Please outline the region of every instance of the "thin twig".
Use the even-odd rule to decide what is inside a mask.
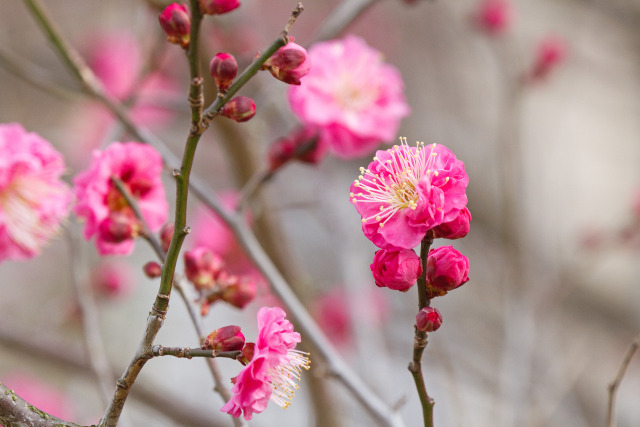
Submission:
[[[168,347],[160,345],[155,345],[151,347],[151,353],[153,357],[170,356],[178,358],[185,358],[189,359],[194,357],[211,358],[223,358],[236,359],[241,353],[241,351],[233,351],[217,352],[214,350],[210,350],[198,348],[180,347]]]
[[[415,333],[413,351],[413,356],[408,368],[413,377],[420,400],[423,412],[423,421],[425,427],[433,427],[433,407],[435,403],[433,399],[429,396],[427,392],[421,367],[421,361],[423,353],[427,345],[427,333],[419,330],[416,326]],[[430,302],[427,294],[426,283],[427,261],[429,250],[434,238],[429,233],[422,239],[420,256],[422,265],[422,273],[416,284],[419,298],[419,311],[429,306]]]
[[[615,427],[616,424],[615,419],[615,402],[618,388],[632,359],[640,344],[640,335],[639,333],[630,344],[624,359],[614,380],[608,387],[609,393],[609,398],[607,412],[607,418],[606,427]]]
[[[338,36],[359,16],[368,8],[380,0],[343,0],[343,2],[334,9],[329,17],[325,20],[314,38],[315,41],[319,41],[331,39]]]
[[[78,247],[78,241],[72,230],[69,230],[68,235],[70,258],[74,261],[71,262],[72,280],[79,306],[84,330],[84,338],[83,342],[90,366],[98,383],[100,394],[104,404],[107,405],[111,397],[111,386],[115,378],[110,368],[109,363],[106,357],[106,351],[101,336],[98,315],[98,309],[91,286],[88,286],[85,282],[80,271],[81,252]]]

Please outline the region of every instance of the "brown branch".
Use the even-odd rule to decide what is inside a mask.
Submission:
[[[640,335],[639,333],[630,344],[624,359],[615,378],[608,388],[609,392],[609,396],[607,414],[606,427],[615,427],[616,424],[615,419],[615,402],[617,393],[619,386],[632,359],[640,344]]]
[[[22,399],[12,390],[0,383],[0,425],[7,427],[80,427],[79,425],[62,420],[51,415],[41,410]]]

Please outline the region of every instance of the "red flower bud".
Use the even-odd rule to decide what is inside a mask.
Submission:
[[[237,74],[238,70],[238,65],[235,57],[227,53],[219,53],[210,61],[210,74],[214,79],[217,86],[220,91],[225,91],[229,88]]]
[[[420,257],[411,249],[403,249],[391,250],[381,249],[376,252],[370,268],[373,274],[376,286],[381,287],[387,287],[391,289],[406,292],[416,283],[417,279],[422,273],[422,267]]]
[[[162,228],[160,232],[161,248],[166,252],[168,251],[174,232],[174,223],[166,223]]]
[[[219,283],[222,289],[221,294],[219,298],[231,305],[240,309],[244,308],[247,305],[255,298],[257,287],[254,281],[248,277],[240,277],[233,275],[224,275],[220,277]]]
[[[269,149],[268,156],[269,167],[272,172],[289,161],[294,159],[311,164],[317,164],[324,158],[327,152],[327,145],[320,143],[319,139],[318,130],[312,127],[304,127],[294,131],[287,137],[276,140]]]
[[[438,329],[441,325],[443,320],[440,312],[436,308],[430,307],[424,307],[416,316],[416,328],[421,331],[426,332],[432,332]]]
[[[241,6],[239,0],[200,0],[200,7],[203,14],[222,14],[227,13]]]
[[[535,60],[530,76],[530,80],[538,80],[543,79],[550,74],[550,72],[565,60],[568,54],[568,48],[566,42],[562,39],[555,36],[548,36],[540,42],[537,48]]]
[[[237,360],[241,362],[244,365],[248,364],[253,358],[255,350],[255,343],[246,343],[244,347],[242,348],[242,352],[240,356],[237,357]]]
[[[220,112],[222,116],[229,118],[237,122],[244,122],[249,120],[256,114],[256,107],[254,102],[251,98],[244,96],[239,96],[227,102]]]
[[[211,288],[215,285],[216,280],[222,271],[224,265],[222,259],[207,247],[201,246],[189,251],[185,252],[184,256],[185,270],[185,274],[188,280],[192,282],[196,290],[200,291]]]
[[[218,352],[229,351],[237,351],[242,349],[245,343],[245,338],[241,331],[241,327],[232,325],[230,326],[226,326],[215,330],[208,335],[201,347],[203,350],[210,349]]]
[[[466,207],[461,210],[458,216],[450,222],[442,224],[432,229],[435,238],[458,239],[466,236],[470,229],[470,225],[471,215],[469,210]]]
[[[157,262],[153,261],[149,261],[143,266],[143,270],[145,274],[148,278],[156,278],[161,276],[162,272],[162,268]]]
[[[134,216],[123,212],[111,212],[108,217],[101,222],[98,229],[99,237],[102,240],[109,243],[120,243],[126,240],[134,238],[138,236],[139,228],[139,222]]]
[[[427,281],[427,288],[436,296],[443,295],[452,290],[460,286],[468,281],[469,262],[468,258],[456,250],[451,246],[443,246],[430,251],[428,256],[426,277]]]
[[[305,49],[297,44],[290,41],[288,44],[281,48],[265,62],[262,68],[270,71],[273,76],[282,81],[289,84],[297,85],[301,84],[300,78],[308,74],[311,67],[311,61]]]
[[[177,3],[173,3],[165,8],[159,16],[159,22],[165,33],[169,42],[181,45],[185,49],[189,46],[191,21],[190,15],[185,6]]]

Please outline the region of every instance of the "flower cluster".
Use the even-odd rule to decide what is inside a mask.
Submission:
[[[293,331],[293,325],[285,319],[286,313],[278,307],[270,308],[264,307],[259,310],[257,317],[259,330],[257,339],[253,348],[253,354],[248,363],[233,381],[232,397],[220,410],[238,418],[242,414],[246,420],[251,420],[254,413],[259,413],[265,410],[270,399],[283,408],[290,406],[295,391],[298,387],[295,381],[300,379],[301,369],[309,369],[309,360],[306,354],[295,349],[296,345],[301,341],[300,334]],[[250,353],[243,350],[243,355]]]
[[[405,292],[415,284],[419,277],[424,277],[427,299],[443,295],[468,281],[469,260],[450,245],[430,250],[425,261],[412,250],[424,239],[444,238],[451,239],[463,238],[469,232],[471,215],[466,207],[467,201],[466,190],[469,179],[462,162],[446,147],[436,144],[425,146],[420,142],[414,147],[408,146],[405,139],[401,137],[401,144],[384,151],[379,151],[367,168],[361,168],[359,177],[351,185],[350,198],[362,219],[362,228],[365,236],[381,249],[376,252],[370,267],[377,286]],[[441,324],[442,318],[437,310],[431,308],[417,316],[419,331],[435,331]]]
[[[34,133],[29,133],[19,124],[0,124],[0,261],[7,259],[15,260],[32,258],[38,254],[43,246],[60,230],[60,223],[67,216],[72,195],[67,185],[60,178],[66,168],[62,155],[52,147],[50,143]]]
[[[87,240],[96,235],[96,245],[100,255],[115,254],[130,254],[133,250],[135,237],[139,237],[142,226],[128,202],[113,180],[119,180],[128,192],[136,201],[145,220],[151,231],[158,231],[167,219],[168,206],[161,179],[162,159],[159,153],[153,148],[144,144],[133,142],[122,143],[116,142],[103,151],[94,151],[92,161],[88,169],[78,174],[74,179],[74,190],[77,200],[74,210],[76,215],[86,220],[84,233]]]
[[[394,67],[383,62],[381,53],[368,46],[362,39],[350,35],[344,39],[318,43],[311,47],[309,54],[313,66],[305,77],[302,85],[290,87],[288,94],[289,102],[292,110],[304,126],[318,130],[320,137],[319,144],[327,145],[333,154],[345,159],[358,157],[369,153],[381,143],[392,140],[397,132],[401,119],[410,112],[403,91],[403,82],[399,71]]]

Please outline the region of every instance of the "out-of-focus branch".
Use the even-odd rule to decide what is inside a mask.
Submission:
[[[615,402],[617,393],[619,386],[632,359],[640,344],[640,333],[634,339],[631,344],[630,344],[624,359],[614,380],[609,386],[609,397],[607,411],[606,427],[615,427],[616,424],[615,419]]]
[[[78,247],[78,241],[72,230],[69,230],[68,236],[71,264],[72,276],[72,280],[79,306],[84,330],[84,346],[90,365],[98,384],[102,400],[105,405],[109,402],[111,395],[111,384],[113,384],[114,376],[110,368],[109,363],[106,357],[106,352],[102,340],[98,317],[98,310],[91,287],[86,284],[80,271],[80,264],[81,256]]]
[[[380,0],[344,0],[341,4],[333,10],[329,17],[325,20],[314,38],[315,41],[319,41],[331,39],[336,37],[361,14],[368,8]]]

